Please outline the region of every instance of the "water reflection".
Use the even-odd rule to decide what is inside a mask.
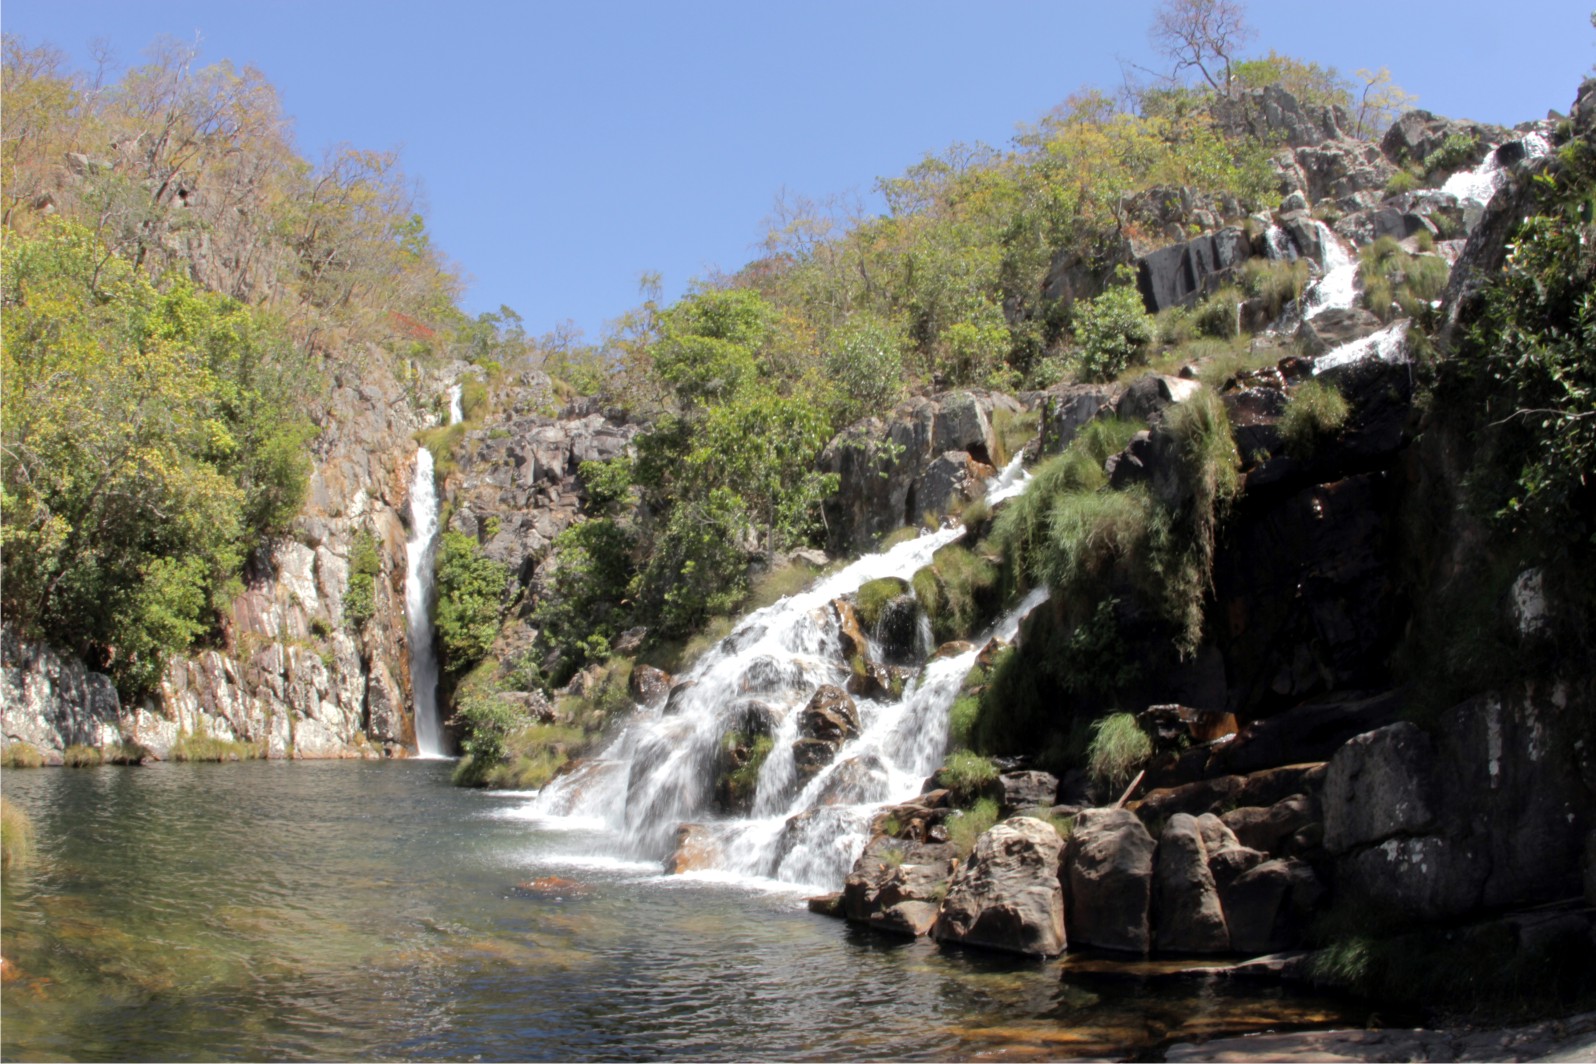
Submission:
[[[1288,1002],[1249,988],[1092,982],[1089,973],[1060,981],[1060,965],[1013,961],[879,937],[805,912],[797,894],[662,877],[654,865],[580,858],[592,841],[507,814],[526,800],[450,788],[446,763],[261,763],[7,772],[3,790],[35,820],[39,857],[27,871],[5,878],[0,950],[16,970],[5,986],[0,1050],[6,1059],[747,1059],[1045,1057],[1098,1054],[1168,1040],[1172,1031],[1232,1031],[1281,1022],[1318,1023],[1331,1015],[1325,1002]]]

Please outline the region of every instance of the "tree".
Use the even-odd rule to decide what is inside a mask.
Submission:
[[[1233,93],[1232,67],[1240,47],[1254,35],[1245,22],[1243,5],[1232,0],[1165,0],[1156,11],[1150,37],[1160,52],[1173,62],[1170,79],[1179,82],[1193,69],[1219,95],[1229,97]]]

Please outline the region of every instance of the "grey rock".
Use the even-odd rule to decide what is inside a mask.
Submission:
[[[1429,831],[1435,822],[1435,802],[1433,794],[1434,750],[1429,736],[1411,722],[1402,721],[1352,738],[1331,758],[1326,769],[1323,798],[1326,849],[1338,854],[1397,835],[1417,835]]]
[[[1263,862],[1239,876],[1221,896],[1230,931],[1232,946],[1236,951],[1261,953],[1293,948],[1300,944],[1309,918],[1324,894],[1324,887],[1309,865],[1299,860],[1289,858]]]

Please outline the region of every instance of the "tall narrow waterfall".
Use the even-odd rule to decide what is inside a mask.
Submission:
[[[533,814],[588,829],[602,824],[599,846],[614,855],[657,861],[672,853],[684,824],[695,837],[705,874],[776,880],[830,889],[839,886],[866,843],[872,814],[884,803],[901,802],[917,794],[946,751],[948,711],[976,657],[976,650],[930,661],[897,700],[857,697],[861,728],[812,779],[802,783],[792,755],[800,711],[820,684],[845,684],[850,670],[839,650],[840,624],[831,602],[880,577],[907,579],[930,562],[935,550],[962,537],[964,529],[950,526],[868,556],[798,594],[750,614],[688,672],[667,705],[640,710],[606,751],[546,788],[533,802]],[[711,803],[716,761],[725,735],[742,727],[751,714],[762,715],[771,731],[772,750],[760,769],[751,816],[717,819]],[[1003,499],[1023,491],[1029,480],[1017,461],[989,484],[988,498]],[[989,633],[1011,639],[1021,619],[1045,597],[1037,592],[1012,611]]]
[[[424,445],[417,450],[410,494],[412,533],[407,545],[406,608],[410,649],[410,668],[418,757],[443,757],[442,732],[437,705],[438,667],[435,648],[431,601],[434,583],[433,554],[438,528],[438,507],[434,478],[434,462],[429,450]]]
[[[432,616],[432,600],[434,589],[434,552],[438,531],[439,510],[435,484],[433,456],[426,446],[418,447],[410,493],[412,535],[407,545],[406,610],[411,658],[411,674],[417,753],[422,758],[444,757],[441,722],[437,704],[438,670]],[[462,420],[461,401],[462,387],[457,382],[448,389],[448,424],[453,425]]]

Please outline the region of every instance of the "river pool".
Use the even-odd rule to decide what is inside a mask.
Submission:
[[[449,761],[261,762],[7,771],[0,786],[33,820],[36,850],[30,865],[5,875],[0,950],[6,959],[0,1051],[5,1060],[418,1059],[1044,1059],[1107,1054],[1156,1054],[1159,1044],[1212,1034],[1364,1021],[1356,1006],[1223,979],[1140,979],[1131,971],[1060,978],[1064,962],[1035,963],[885,938],[806,911],[801,893],[754,882],[662,876],[655,865],[586,856],[604,848],[586,832],[531,819],[526,795],[461,790],[448,785]]]

